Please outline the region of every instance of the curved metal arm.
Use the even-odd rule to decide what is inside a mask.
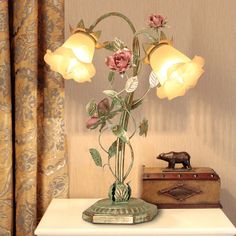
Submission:
[[[106,129],[102,129],[99,133],[98,141],[101,148],[105,153],[109,155],[109,153],[103,146],[101,142],[101,136],[104,131],[108,129],[109,128],[104,128]]]
[[[127,17],[121,13],[119,12],[111,12],[107,13],[103,15],[102,15],[98,18],[97,19],[89,28],[89,31],[92,31],[97,25],[97,24],[106,18],[110,17],[111,16],[116,16],[121,18],[125,20],[129,25],[133,33],[135,34],[136,30],[133,24],[128,17]]]
[[[149,87],[141,97],[135,101],[136,102],[131,105],[134,106],[140,102],[142,100],[143,100],[146,95],[150,92],[151,88]]]
[[[119,12],[110,12],[100,16],[89,28],[88,30],[91,31],[103,20],[107,18],[112,16],[116,16],[119,17],[127,22],[131,29],[133,33],[134,34],[132,48],[133,46],[133,53],[136,58],[139,58],[140,56],[140,49],[138,37],[135,35],[136,31],[135,27],[131,21],[128,17]],[[139,67],[139,63],[137,60],[137,65],[134,69],[133,74],[136,75]]]
[[[128,176],[133,166],[134,160],[134,154],[133,149],[130,143],[127,143],[130,149],[131,155],[131,162],[127,171],[122,180],[123,183]]]
[[[104,131],[108,129],[109,128],[106,128],[102,130],[101,131],[99,135],[99,139],[98,137],[99,144],[102,150],[108,154],[108,156],[109,156],[109,152],[104,148],[101,142],[101,136]],[[110,158],[108,157],[108,163],[107,164],[113,176],[116,180],[117,181],[119,181],[118,177],[116,176],[116,172],[115,174],[111,166],[110,162]]]

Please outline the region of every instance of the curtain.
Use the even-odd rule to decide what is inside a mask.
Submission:
[[[54,50],[64,41],[64,0],[0,0],[0,232],[1,236],[9,235],[24,236],[34,235],[34,230],[52,198],[68,198],[68,182],[67,159],[64,118],[64,86],[63,79],[57,74],[49,70],[42,59],[47,48]]]

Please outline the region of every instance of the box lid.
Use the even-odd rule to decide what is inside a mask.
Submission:
[[[172,171],[168,171],[166,168],[154,167],[144,167],[143,170],[143,180],[181,180],[179,179],[186,180],[218,180],[220,179],[218,175],[212,168],[206,167],[199,167],[193,168],[190,170],[181,170],[176,169]]]

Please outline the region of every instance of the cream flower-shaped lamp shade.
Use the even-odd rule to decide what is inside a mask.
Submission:
[[[95,74],[95,68],[92,62],[93,57],[95,49],[95,40],[90,36],[83,32],[78,32],[69,37],[62,46],[57,49],[53,52],[48,50],[44,57],[45,62],[50,66],[51,70],[55,71],[59,73],[66,79],[73,79],[78,82],[83,82],[90,81]]]
[[[204,72],[202,68],[204,64],[204,59],[196,55],[192,60],[171,46],[169,45],[161,45],[153,50],[150,55],[150,64],[153,70],[156,74],[161,86],[157,90],[157,96],[162,99],[163,98],[167,98],[170,100],[176,97],[181,96],[185,94],[187,90],[195,86],[200,76]]]

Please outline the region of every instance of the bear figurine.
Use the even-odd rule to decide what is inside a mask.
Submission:
[[[169,163],[167,168],[174,169],[175,169],[175,165],[176,163],[180,163],[182,164],[184,169],[192,169],[190,162],[190,155],[186,152],[173,152],[173,151],[166,153],[161,153],[158,157],[157,155],[157,159],[163,160]]]

